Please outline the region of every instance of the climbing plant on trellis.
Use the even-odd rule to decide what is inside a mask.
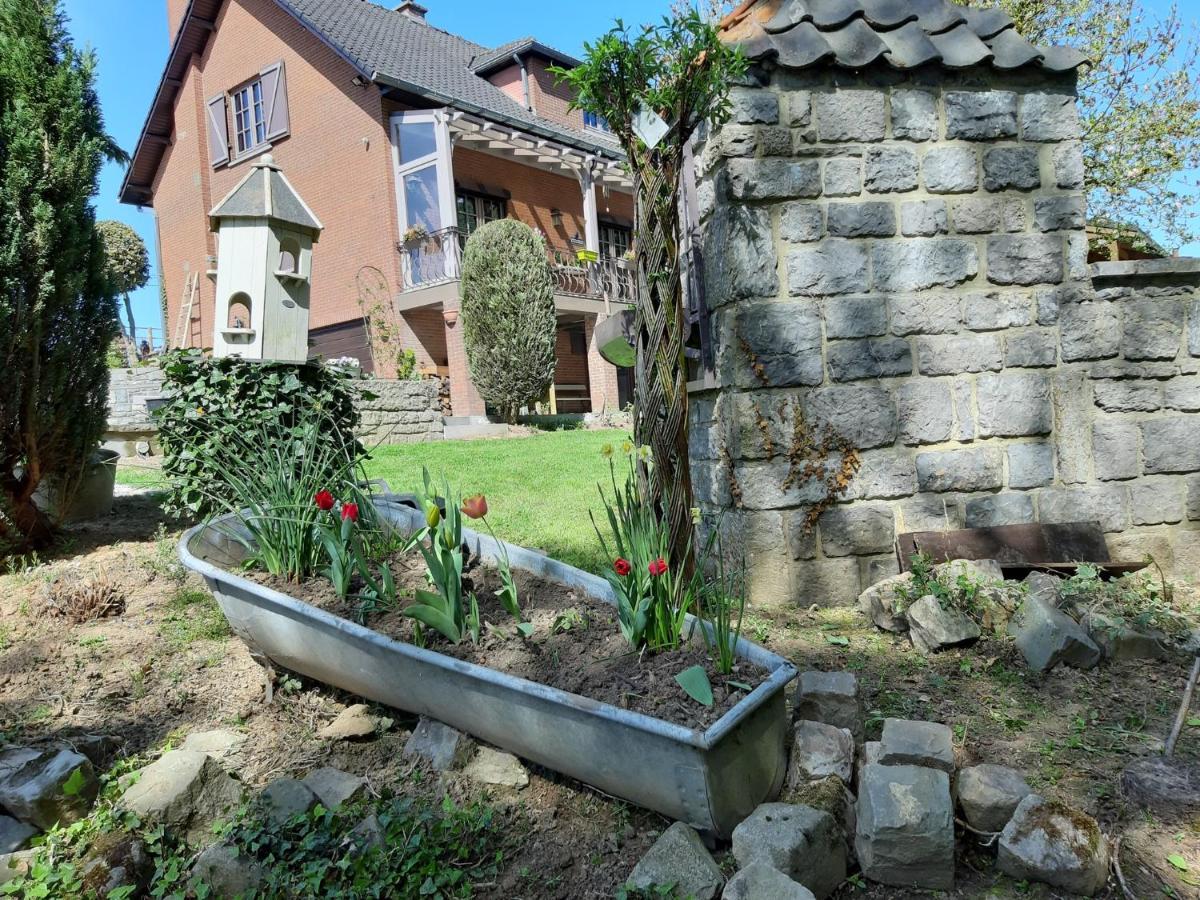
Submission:
[[[572,88],[575,106],[604,117],[626,154],[636,193],[637,342],[634,431],[635,442],[651,448],[655,464],[645,471],[647,490],[668,523],[672,556],[690,569],[693,543],[692,491],[688,460],[688,398],[681,260],[680,194],[685,152],[690,139],[702,122],[719,125],[729,117],[729,83],[744,72],[747,63],[739,52],[722,44],[713,25],[692,12],[633,30],[620,21],[594,44],[585,44],[584,64],[572,70],[555,69],[557,76]]]

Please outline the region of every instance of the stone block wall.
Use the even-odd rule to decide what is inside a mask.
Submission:
[[[361,422],[359,437],[366,445],[416,443],[442,439],[444,426],[439,395],[440,382],[431,378],[418,381],[378,380],[369,382],[366,387],[376,398],[372,400],[363,400],[360,404]]]
[[[103,445],[125,456],[136,456],[136,443],[144,440],[153,446],[157,428],[150,417],[145,401],[162,396],[164,375],[156,365],[131,369],[111,369],[108,396],[108,419]]]
[[[734,94],[734,120],[708,137],[698,156],[708,304],[714,311],[717,381],[692,395],[692,456],[698,503],[746,554],[752,603],[775,605],[849,603],[866,586],[896,571],[895,536],[906,531],[1028,522],[1100,519],[1117,556],[1172,555],[1187,511],[1200,517],[1200,493],[1188,505],[1186,472],[1200,470],[1200,388],[1191,389],[1200,353],[1200,307],[1193,313],[1194,285],[1167,274],[1159,284],[1092,282],[1087,262],[1082,162],[1073,76],[984,72],[869,73],[805,72],[758,69]],[[861,464],[844,495],[809,528],[808,510],[825,492],[804,463],[826,429],[853,447]],[[837,468],[842,455],[834,451],[825,465]]]

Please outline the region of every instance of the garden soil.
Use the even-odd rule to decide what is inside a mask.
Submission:
[[[328,764],[362,775],[376,794],[385,790],[488,801],[500,810],[513,841],[495,881],[477,887],[476,896],[491,900],[576,900],[611,898],[669,821],[534,765],[524,791],[485,790],[457,773],[437,776],[408,761],[401,752],[415,721],[396,710],[376,710],[395,721],[384,733],[360,743],[322,741],[316,733],[358,698],[283,671],[268,672],[221,625],[214,605],[199,582],[171,565],[179,524],[164,521],[151,497],[119,498],[114,515],[94,525],[76,527],[51,558],[9,561],[8,574],[0,575],[0,732],[11,743],[96,732],[117,736],[123,754],[155,755],[189,733],[219,728],[238,730],[248,737],[241,776],[251,789]],[[1119,773],[1134,758],[1160,751],[1187,677],[1188,661],[1144,661],[1108,665],[1088,673],[1060,669],[1040,677],[1026,672],[1008,642],[990,641],[925,659],[901,639],[879,633],[853,609],[750,611],[746,636],[791,659],[802,669],[850,670],[859,677],[868,711],[867,738],[876,740],[885,715],[934,720],[953,726],[960,764],[991,762],[1018,767],[1040,793],[1089,812],[1121,846],[1121,865],[1134,897],[1200,897],[1200,822],[1166,821],[1129,807],[1120,796]],[[44,585],[64,572],[81,579],[102,571],[124,591],[125,610],[117,616],[79,625],[46,614]],[[960,837],[956,887],[941,897],[1049,900],[1057,894],[1043,885],[1017,885],[994,871],[994,851]],[[861,882],[845,884],[834,897],[907,900],[928,895]],[[1200,754],[1200,725],[1188,725],[1176,754],[1195,760]],[[726,844],[715,855],[729,874],[735,867]],[[1112,881],[1102,897],[1122,896]],[[273,680],[272,701],[266,703],[266,678]]]

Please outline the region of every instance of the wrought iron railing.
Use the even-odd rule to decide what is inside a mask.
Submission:
[[[560,294],[625,303],[634,303],[636,287],[636,272],[633,262],[625,259],[602,259],[594,262],[578,261],[573,252],[547,249],[556,293]],[[408,292],[460,279],[462,254],[467,238],[456,228],[448,228],[398,245],[401,259],[404,292]]]

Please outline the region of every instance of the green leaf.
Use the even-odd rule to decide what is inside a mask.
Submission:
[[[453,619],[442,610],[431,606],[418,604],[405,609],[403,613],[436,630],[453,643],[461,643],[462,635]]]
[[[67,796],[76,796],[87,786],[87,780],[83,774],[82,767],[77,767],[71,774],[64,783],[62,789]]]
[[[1200,727],[1200,717],[1190,717],[1186,720],[1186,724],[1190,727]]]
[[[728,680],[726,683],[730,686],[746,692],[751,692],[753,689],[751,685],[740,681]]]
[[[1189,866],[1186,860],[1179,854],[1172,854],[1167,857],[1167,862],[1171,864],[1174,868],[1181,872],[1185,872],[1189,871]]]
[[[528,639],[534,634],[534,627],[532,623],[528,622],[517,624],[517,631],[521,634],[523,638]]]
[[[844,636],[832,635],[827,635],[826,640],[829,644],[841,646],[848,646],[850,642],[848,638]]]
[[[712,687],[705,669],[701,665],[696,665],[684,670],[677,675],[675,679],[689,696],[706,707],[712,707],[714,703]]]

